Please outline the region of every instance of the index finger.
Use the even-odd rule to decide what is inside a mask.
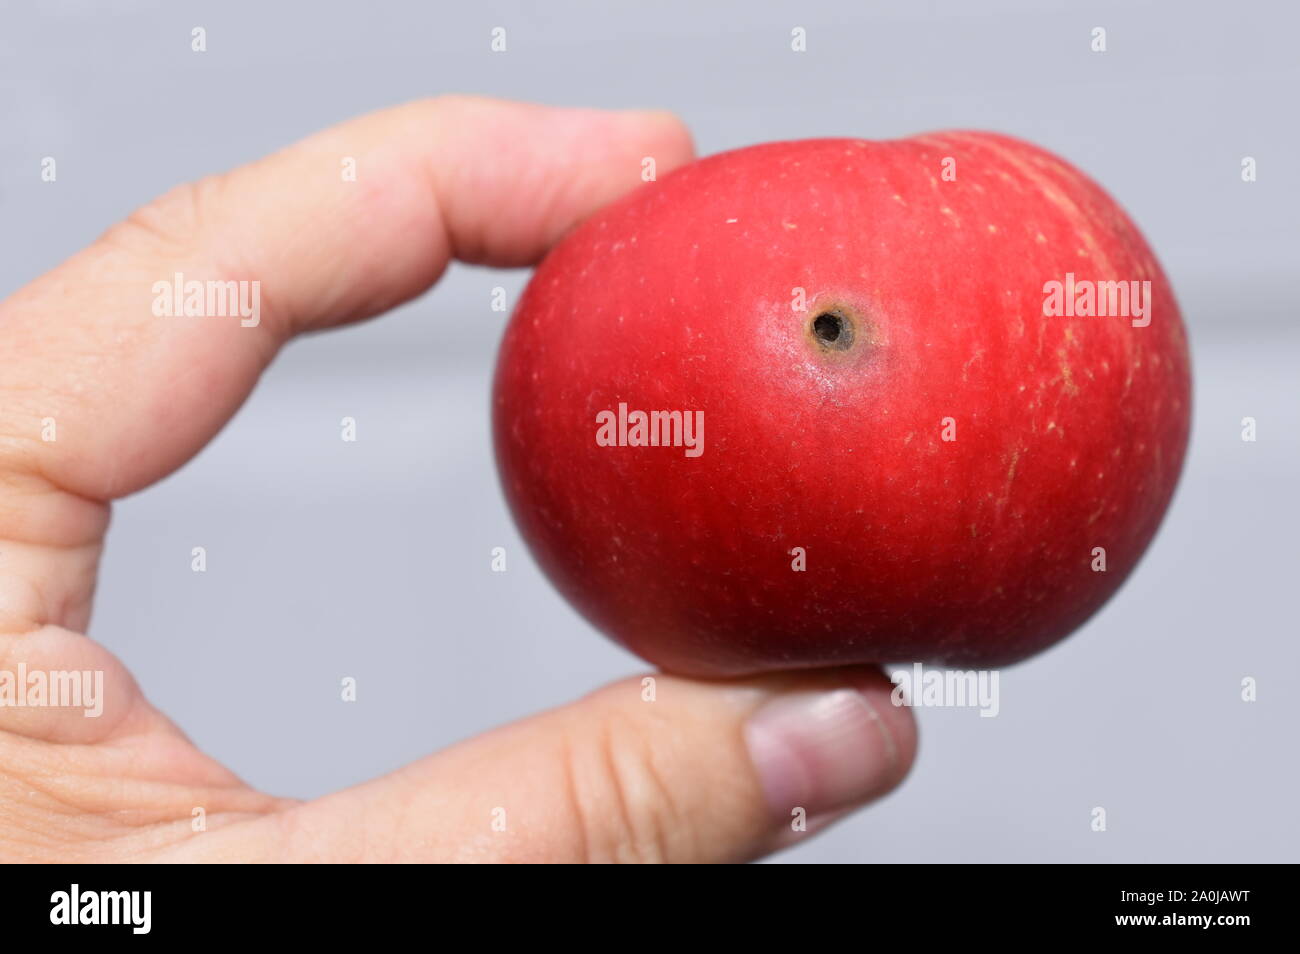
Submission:
[[[291,334],[373,315],[414,296],[436,281],[451,257],[509,267],[534,262],[569,225],[640,182],[643,157],[652,156],[663,171],[691,157],[690,138],[678,121],[664,113],[573,110],[459,97],[419,102],[369,115],[324,131],[262,161],[175,190],[112,229],[93,246],[0,304],[0,341],[6,372],[0,387],[5,458],[20,440],[39,437],[38,419],[55,416],[60,425],[57,443],[38,447],[41,469],[54,483],[88,497],[103,500],[133,492],[171,471],[206,442],[240,403],[277,347]],[[157,316],[155,302],[178,271],[188,281],[259,282],[259,315],[219,320]],[[254,298],[246,285],[240,288],[245,306]]]

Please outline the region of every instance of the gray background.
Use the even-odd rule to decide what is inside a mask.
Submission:
[[[577,105],[671,107],[688,120],[702,154],[760,141],[835,134],[884,139],[942,127],[991,128],[1025,136],[1065,155],[1104,183],[1141,224],[1172,277],[1192,333],[1197,395],[1191,455],[1170,517],[1137,574],[1096,620],[1062,646],[1003,674],[1001,717],[981,720],[973,710],[921,711],[922,755],[902,790],[825,836],[780,857],[793,861],[1297,861],[1296,526],[1300,448],[1297,391],[1297,71],[1292,7],[1278,4],[992,2],[796,3],[164,3],[83,1],[4,5],[0,39],[0,293],[8,294],[167,186],[246,161],[347,116],[420,96],[456,90]],[[202,746],[259,788],[308,797],[368,778],[489,726],[562,702],[639,665],[584,624],[551,590],[525,553],[500,499],[488,443],[487,386],[503,316],[488,309],[490,287],[502,283],[514,298],[528,275],[456,267],[434,293],[370,325],[293,343],[231,426],[186,469],[116,508],[92,633],[124,658],[151,697]],[[488,551],[503,544],[511,556],[509,573],[488,572]],[[338,702],[340,676],[360,679],[360,703]],[[489,29],[507,27],[509,53],[488,53]],[[1109,52],[1089,53],[1091,27],[1108,29]],[[59,160],[57,185],[37,179],[44,155]],[[357,417],[360,441],[339,441],[338,420]],[[208,547],[209,572],[189,571],[193,545]],[[1258,158],[1259,182],[1239,181],[1243,155]],[[792,26],[808,29],[809,52],[789,51]],[[189,30],[207,27],[208,53],[190,52]],[[1258,443],[1240,441],[1241,417],[1258,418]],[[1240,702],[1239,681],[1258,678],[1259,702]],[[1108,809],[1109,831],[1089,831],[1094,805]]]

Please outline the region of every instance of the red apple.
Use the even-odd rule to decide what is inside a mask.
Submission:
[[[506,496],[526,541],[559,590],[596,626],[647,660],[680,673],[713,676],[852,663],[916,661],[967,668],[1014,663],[1066,636],[1099,608],[1131,571],[1156,531],[1179,476],[1189,430],[1190,376],[1185,333],[1170,285],[1136,226],[1101,188],[1066,162],[1029,144],[990,133],[948,132],[895,141],[819,140],[762,145],[707,158],[639,190],[580,225],[549,254],[532,279],[505,334],[494,386],[495,447]],[[634,412],[681,411],[644,422]]]

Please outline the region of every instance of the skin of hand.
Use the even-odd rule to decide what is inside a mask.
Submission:
[[[257,792],[202,753],[146,699],[119,660],[85,635],[111,501],[158,482],[193,456],[238,409],[277,350],[294,335],[365,319],[420,294],[437,280],[451,259],[509,267],[532,264],[574,223],[641,182],[642,157],[654,156],[660,175],[692,158],[690,134],[669,114],[564,109],[449,96],[378,112],[324,131],[254,164],[174,189],[107,231],[93,245],[0,303],[0,671],[101,670],[104,712],[95,719],[74,708],[0,706],[0,860],[14,862],[206,861],[210,862],[601,861],[722,862],[748,860],[791,844],[899,784],[914,759],[917,732],[909,709],[890,704],[891,685],[877,669],[828,670],[713,683],[657,675],[653,702],[644,700],[642,676],[617,683],[567,705],[455,745],[384,777],[306,803]],[[154,317],[152,285],[177,273],[189,280],[261,280],[261,320],[254,328],[232,319]],[[356,157],[356,182],[340,177],[342,157]],[[42,421],[57,422],[57,440],[42,440]]]

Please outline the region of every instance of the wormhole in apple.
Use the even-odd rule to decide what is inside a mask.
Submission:
[[[812,331],[817,340],[825,347],[836,350],[845,350],[851,345],[853,336],[851,324],[845,316],[834,310],[827,310],[817,314],[812,323]]]

